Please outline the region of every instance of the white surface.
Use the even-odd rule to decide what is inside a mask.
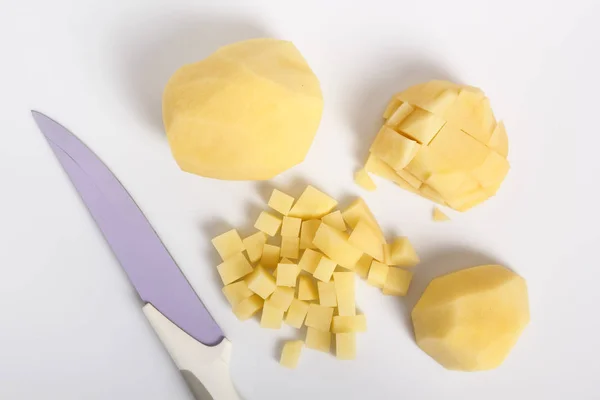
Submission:
[[[198,387],[202,390],[193,390],[197,400],[203,400],[210,395],[215,400],[240,400],[232,381],[230,374],[230,362],[232,346],[230,341],[225,338],[217,345],[209,347],[197,341],[168,319],[151,304],[146,304],[143,308],[144,313],[179,369],[183,374],[191,374],[191,382],[200,381],[200,385],[195,384],[191,387]]]
[[[600,60],[597,49],[599,1],[582,0],[554,3],[540,1],[376,1],[362,2],[306,1],[290,3],[279,1],[106,0],[0,1],[0,136],[0,308],[0,399],[191,399],[183,380],[144,317],[135,294],[28,113],[32,107],[46,113],[74,131],[107,163],[136,199],[232,343],[232,378],[245,399],[476,399],[599,399],[600,347],[598,232],[598,104]],[[403,315],[403,302],[383,296],[376,290],[359,284],[358,303],[369,319],[369,332],[360,336],[357,362],[339,362],[327,355],[305,350],[296,372],[278,367],[276,358],[280,338],[294,337],[292,330],[262,331],[256,322],[239,323],[231,313],[213,273],[216,257],[208,239],[229,225],[247,227],[254,221],[269,184],[209,181],[178,171],[160,128],[160,92],[169,75],[181,64],[202,58],[220,44],[261,34],[294,40],[321,80],[327,105],[320,130],[306,162],[275,180],[285,188],[298,181],[310,181],[338,197],[360,193],[351,176],[380,122],[380,114],[389,96],[411,82],[445,76],[483,87],[490,96],[497,115],[505,119],[510,138],[512,171],[496,198],[466,214],[451,213],[452,223],[434,224],[430,219],[431,204],[386,184],[365,197],[387,231],[410,235],[422,257],[412,297],[434,273],[497,259],[528,279],[533,320],[504,365],[491,373],[462,374],[444,371],[416,347]]]

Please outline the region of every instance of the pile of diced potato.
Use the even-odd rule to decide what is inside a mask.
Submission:
[[[354,359],[356,355],[356,333],[367,331],[365,315],[357,315],[355,303],[355,274],[366,280],[369,284],[381,288],[386,295],[405,296],[412,278],[412,272],[397,267],[413,267],[420,261],[408,238],[399,237],[387,243],[380,227],[364,201],[358,197],[344,212],[335,209],[338,201],[309,185],[297,200],[278,190],[274,190],[268,203],[272,211],[262,211],[255,224],[256,233],[242,239],[236,230],[231,230],[214,238],[212,242],[223,261],[217,268],[224,285],[223,292],[233,309],[234,314],[241,320],[247,320],[262,310],[260,321],[261,327],[278,330],[285,323],[299,330],[304,324],[307,328],[305,341],[290,341],[284,346],[280,364],[290,368],[296,367],[302,346],[326,352],[330,351],[333,334],[336,342],[335,353],[338,359]],[[268,242],[280,235],[280,244]]]

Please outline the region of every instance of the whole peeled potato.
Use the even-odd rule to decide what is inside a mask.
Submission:
[[[454,272],[434,279],[428,286],[412,311],[412,319],[416,340],[419,347],[447,369],[467,371],[489,370],[497,367],[504,361],[530,319],[527,287],[524,279],[507,268],[497,265],[484,265]]]
[[[181,169],[201,176],[230,180],[264,180],[269,179],[303,161],[312,143],[320,122],[323,106],[323,100],[319,82],[301,54],[291,42],[273,39],[253,39],[232,44],[221,48],[204,60],[183,67],[176,71],[167,84],[163,96],[163,120],[173,155]]]

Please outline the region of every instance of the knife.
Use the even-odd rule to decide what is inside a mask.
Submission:
[[[40,112],[32,111],[33,118],[79,194],[144,304],[142,310],[184,377],[196,399],[207,399],[207,390],[214,400],[240,400],[233,385],[229,372],[231,344],[204,306],[148,221],[129,194],[103,162],[73,134],[61,125]]]

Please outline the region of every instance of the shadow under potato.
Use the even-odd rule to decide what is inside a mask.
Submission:
[[[414,268],[414,274],[409,291],[406,297],[400,299],[398,303],[401,307],[401,310],[407,329],[413,333],[411,317],[411,312],[430,282],[435,278],[441,276],[460,270],[482,265],[495,264],[501,264],[499,261],[475,250],[464,248],[446,249],[438,251],[429,256],[424,257],[419,265]]]
[[[356,156],[360,165],[364,164],[370,147],[383,122],[382,114],[393,95],[413,85],[435,79],[457,81],[445,69],[431,62],[414,57],[407,56],[396,62],[386,62],[368,66],[370,70],[362,75],[369,78],[363,80],[365,84],[364,88],[359,88],[358,93],[352,93],[348,96],[356,101],[347,105],[347,117],[352,123],[352,127],[356,135]]]
[[[123,64],[118,66],[118,71],[121,76],[120,84],[125,90],[126,101],[132,102],[131,108],[139,114],[140,120],[148,124],[154,132],[161,134],[165,131],[162,122],[162,96],[165,85],[174,72],[184,65],[200,61],[222,46],[238,41],[269,36],[265,31],[249,22],[216,16],[201,16],[187,15],[178,19],[174,18],[162,19],[157,18],[146,20],[136,26],[129,25],[113,35],[113,43],[117,45],[118,58]]]

